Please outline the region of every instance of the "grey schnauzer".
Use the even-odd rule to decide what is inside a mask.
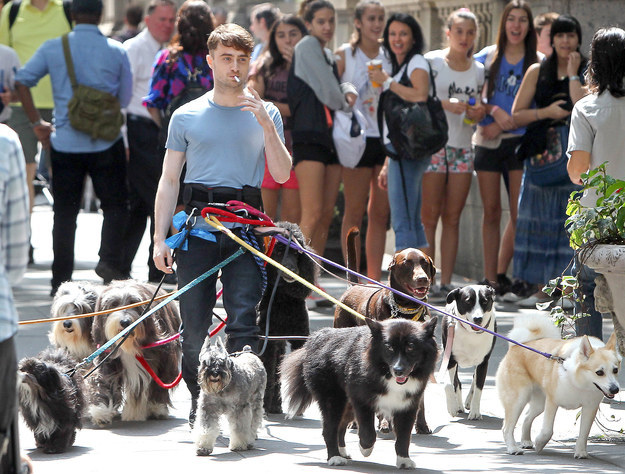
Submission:
[[[201,350],[198,377],[201,393],[199,398],[197,419],[194,426],[193,435],[197,455],[204,456],[211,454],[216,440],[220,432],[219,419],[221,415],[226,415],[230,428],[230,438],[229,449],[233,451],[244,451],[252,448],[263,419],[263,400],[267,379],[265,368],[259,358],[246,346],[241,353],[234,355],[228,354],[220,338],[212,345],[208,336]]]

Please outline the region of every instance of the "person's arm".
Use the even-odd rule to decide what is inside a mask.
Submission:
[[[546,107],[540,108],[531,108],[532,102],[535,96],[540,67],[540,64],[534,64],[527,70],[513,104],[512,111],[512,116],[515,123],[518,127],[525,126],[533,122],[549,118],[554,120],[561,119],[569,115],[571,113],[559,106],[565,104],[566,100],[558,100]]]
[[[37,139],[41,142],[44,149],[50,149],[50,137],[52,130],[52,124],[42,119],[40,113],[35,106],[30,89],[18,81],[15,83],[17,96],[22,104],[22,107],[30,122]]]
[[[324,51],[316,38],[308,36],[298,42],[295,48],[294,59],[294,74],[309,86],[314,92],[318,100],[332,110],[341,110],[349,112],[358,95],[355,89],[350,83],[339,83],[327,61]]]
[[[581,150],[576,150],[571,152],[570,153],[570,157],[567,166],[568,173],[571,181],[575,184],[582,185],[581,174],[589,172],[591,155],[589,152]]]
[[[162,171],[158,186],[155,202],[155,225],[153,259],[157,268],[165,273],[172,273],[172,268],[173,261],[170,248],[166,245],[165,241],[169,229],[176,205],[179,189],[179,183],[181,171],[186,159],[185,152],[167,149],[165,155]]]
[[[252,88],[247,88],[252,95],[246,95],[240,96],[241,100],[240,105],[244,107],[240,110],[252,112],[263,129],[264,135],[265,152],[267,165],[269,172],[276,182],[283,183],[289,179],[292,165],[291,157],[285,146],[274,121],[269,115],[257,91]]]
[[[5,193],[9,198],[7,202],[7,208],[3,210],[3,218],[0,224],[0,238],[2,259],[10,285],[16,285],[21,279],[27,267],[30,236],[29,198],[26,176],[24,156],[17,134],[6,127],[6,130],[0,138],[0,153],[3,157],[3,164],[7,170]]]
[[[335,51],[336,64],[339,77],[342,77],[345,71],[345,49],[341,48],[340,48]]]
[[[586,87],[582,85],[580,77],[578,73],[581,62],[581,56],[579,52],[570,52],[567,65],[567,74],[569,78],[569,94],[573,103],[574,104],[589,93]]]
[[[146,107],[151,117],[158,127],[160,128],[162,124],[161,121],[161,110],[154,107]]]
[[[118,98],[120,102],[120,106],[124,108],[128,106],[132,97],[133,77],[129,60],[126,53],[123,49],[122,52],[123,54],[121,66],[120,81],[120,86],[118,92]]]
[[[412,87],[405,86],[394,80],[387,72],[382,69],[377,69],[369,71],[369,77],[371,81],[388,85],[388,90],[390,90],[406,101],[415,103],[426,101],[429,93],[429,71],[419,68],[415,68],[410,74],[410,79]]]

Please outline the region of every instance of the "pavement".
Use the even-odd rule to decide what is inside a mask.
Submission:
[[[75,445],[62,455],[47,455],[36,449],[33,436],[22,421],[20,427],[21,449],[32,457],[35,474],[60,473],[105,473],[223,472],[288,473],[311,472],[318,470],[376,473],[396,470],[393,436],[380,434],[370,457],[364,458],[359,451],[356,431],[348,432],[346,442],[352,460],[346,467],[327,467],[319,411],[314,405],[300,417],[288,420],[282,415],[267,415],[254,449],[244,452],[229,452],[228,447],[228,428],[225,422],[213,454],[207,457],[196,457],[187,420],[190,404],[189,394],[183,382],[173,391],[173,405],[168,419],[159,421],[131,422],[114,421],[110,428],[98,429],[88,422],[77,435]],[[494,379],[497,366],[508,348],[504,340],[497,340],[481,402],[483,420],[468,420],[466,415],[451,417],[447,412],[443,384],[428,384],[425,396],[426,418],[433,433],[429,435],[413,435],[410,452],[419,472],[468,473],[491,471],[510,473],[540,472],[567,473],[625,473],[625,402],[622,391],[611,403],[602,403],[588,445],[589,459],[578,460],[573,457],[575,439],[579,430],[578,410],[558,410],[552,439],[540,455],[528,450],[523,456],[511,456],[506,454],[501,432],[503,410],[497,397]],[[35,206],[33,218],[33,237],[35,264],[29,267],[24,279],[14,290],[21,321],[49,316],[52,213],[48,205]],[[76,243],[76,268],[73,279],[100,281],[95,273],[101,218],[98,213],[80,213]],[[34,355],[48,345],[49,323],[21,326],[17,339],[18,357]],[[496,307],[500,333],[506,334],[510,329],[514,319],[532,311],[498,303]],[[310,318],[312,330],[332,325],[333,307],[310,306]],[[132,275],[141,281],[147,278],[147,240],[145,236]],[[346,283],[330,275],[322,275],[320,285],[336,298],[344,291]],[[471,382],[472,370],[464,369],[459,372],[466,394]],[[611,335],[612,322],[605,320],[604,334]],[[454,285],[468,284],[467,280],[456,276]],[[540,416],[534,424],[534,437],[540,427]]]

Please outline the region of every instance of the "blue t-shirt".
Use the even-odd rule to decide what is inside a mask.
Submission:
[[[166,147],[173,150],[185,152],[187,168],[184,182],[202,184],[209,187],[223,186],[241,188],[246,185],[260,188],[263,179],[265,163],[264,132],[253,113],[248,111],[242,111],[240,107],[226,107],[218,105],[212,101],[213,90],[182,106],[174,112],[170,122]],[[275,125],[280,137],[284,143],[283,123],[277,107],[270,102],[262,102]]]
[[[495,87],[494,93],[489,100],[489,104],[498,106],[510,115],[514,100],[519,89],[523,78],[523,68],[524,60],[522,59],[515,64],[509,64],[504,55],[501,61],[499,71],[494,83]],[[486,66],[487,76],[490,70],[491,64],[487,64],[487,57],[491,63],[496,45],[492,45],[486,47],[474,55],[474,59]],[[520,135],[525,134],[525,126],[514,130],[510,130],[505,132]],[[494,122],[493,116],[487,115],[480,125],[484,126]]]

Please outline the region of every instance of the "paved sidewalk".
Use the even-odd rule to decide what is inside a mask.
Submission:
[[[353,459],[349,466],[328,468],[318,409],[314,405],[301,417],[286,421],[283,415],[269,415],[263,424],[255,449],[234,454],[227,449],[228,435],[227,423],[213,454],[208,457],[196,457],[186,419],[190,405],[189,393],[182,383],[173,393],[174,404],[169,419],[163,421],[127,422],[115,421],[109,429],[96,429],[89,423],[78,433],[75,445],[68,452],[58,455],[46,455],[35,449],[33,435],[22,422],[20,437],[23,450],[33,458],[35,473],[102,473],[229,472],[280,473],[313,472],[317,469],[370,473],[396,470],[393,435],[380,435],[370,458],[365,458],[359,453],[357,433],[348,432],[347,448]],[[574,444],[579,428],[575,411],[560,410],[556,419],[554,436],[540,455],[530,451],[522,456],[506,455],[500,429],[503,412],[494,387],[494,376],[499,362],[507,350],[506,344],[498,339],[491,362],[482,401],[483,420],[467,420],[466,416],[450,417],[446,410],[443,384],[430,384],[425,392],[426,417],[433,435],[413,435],[410,453],[420,472],[472,473],[490,470],[511,473],[537,472],[570,473],[625,473],[625,436],[616,432],[625,429],[625,403],[621,394],[611,404],[601,404],[598,420],[605,428],[593,425],[588,450],[591,457],[585,461],[573,459]],[[47,317],[50,308],[51,214],[49,207],[36,207],[33,222],[36,264],[29,269],[24,280],[14,291],[22,320]],[[101,217],[97,214],[81,214],[79,218],[75,278],[99,281],[93,270],[96,264]],[[47,345],[48,324],[20,326],[18,341],[19,357],[35,354]],[[514,318],[530,312],[508,304],[497,304],[499,331],[506,334],[511,328]],[[333,308],[318,308],[310,310],[311,325],[313,329],[332,325]],[[339,296],[345,288],[344,283],[329,276],[322,276],[321,285],[334,296]],[[147,274],[147,266],[137,264],[133,277],[143,280]],[[463,370],[460,375],[466,391],[471,381],[471,371]],[[146,246],[142,245],[137,261],[147,258]],[[611,334],[611,322],[605,321],[605,334]],[[535,432],[540,428],[540,417],[535,423]],[[456,278],[456,284],[468,283]],[[620,378],[625,387],[625,377]]]

